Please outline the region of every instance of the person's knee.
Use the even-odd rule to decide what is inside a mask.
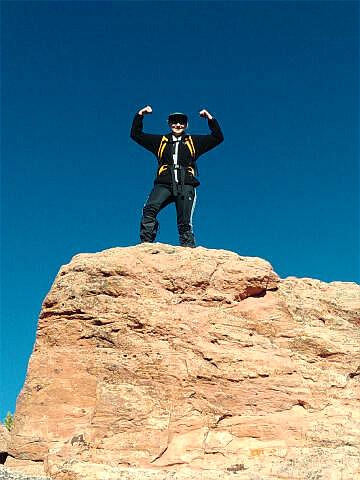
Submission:
[[[158,206],[154,204],[149,204],[151,205],[146,205],[143,209],[143,216],[148,217],[155,218],[159,210]]]

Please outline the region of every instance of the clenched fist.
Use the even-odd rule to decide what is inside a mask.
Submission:
[[[148,106],[145,107],[141,109],[138,113],[140,115],[151,114],[152,112],[152,107],[148,105]]]
[[[205,109],[204,109],[199,112],[199,114],[200,116],[208,119],[208,120],[212,120],[213,118],[211,114]]]

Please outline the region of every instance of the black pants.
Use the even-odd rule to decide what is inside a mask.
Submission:
[[[195,247],[195,241],[192,229],[192,216],[196,201],[196,192],[194,187],[190,185],[184,185],[182,192],[175,196],[171,185],[155,184],[144,206],[140,226],[140,236],[141,242],[154,242],[159,224],[156,218],[160,211],[169,204],[174,202],[176,206],[177,218],[177,224],[179,235],[180,245],[184,246]]]

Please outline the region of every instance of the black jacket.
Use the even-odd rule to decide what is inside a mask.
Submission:
[[[184,134],[179,145],[178,156],[178,164],[185,169],[184,184],[192,185],[195,187],[200,184],[196,177],[196,162],[199,156],[210,150],[222,142],[224,138],[217,120],[214,118],[207,122],[212,133],[208,135],[192,135]],[[165,135],[148,134],[143,132],[143,116],[136,114],[133,121],[130,135],[133,140],[151,152],[157,157],[158,163],[157,173],[155,183],[168,184],[172,184],[171,167],[173,165],[172,148],[172,132]]]

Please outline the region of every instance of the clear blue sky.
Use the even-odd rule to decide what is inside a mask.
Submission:
[[[243,255],[262,257],[270,261],[281,278],[291,275],[325,280],[359,281],[359,3],[350,1],[185,2],[2,1],[2,127],[2,198],[1,237],[2,241],[1,372],[4,397],[0,404],[0,418],[15,407],[15,399],[22,385],[35,337],[40,306],[61,265],[69,262],[74,254],[137,244],[140,213],[153,182],[156,159],[128,138],[134,112],[148,103],[153,107],[153,115],[145,118],[145,130],[154,133],[167,132],[166,117],[171,111],[184,111],[190,116],[190,133],[207,133],[207,122],[198,116],[199,109],[206,108],[217,117],[225,135],[225,142],[199,160],[200,182],[193,224],[198,245],[231,250]],[[161,232],[157,240],[178,245],[174,206],[160,213]]]

